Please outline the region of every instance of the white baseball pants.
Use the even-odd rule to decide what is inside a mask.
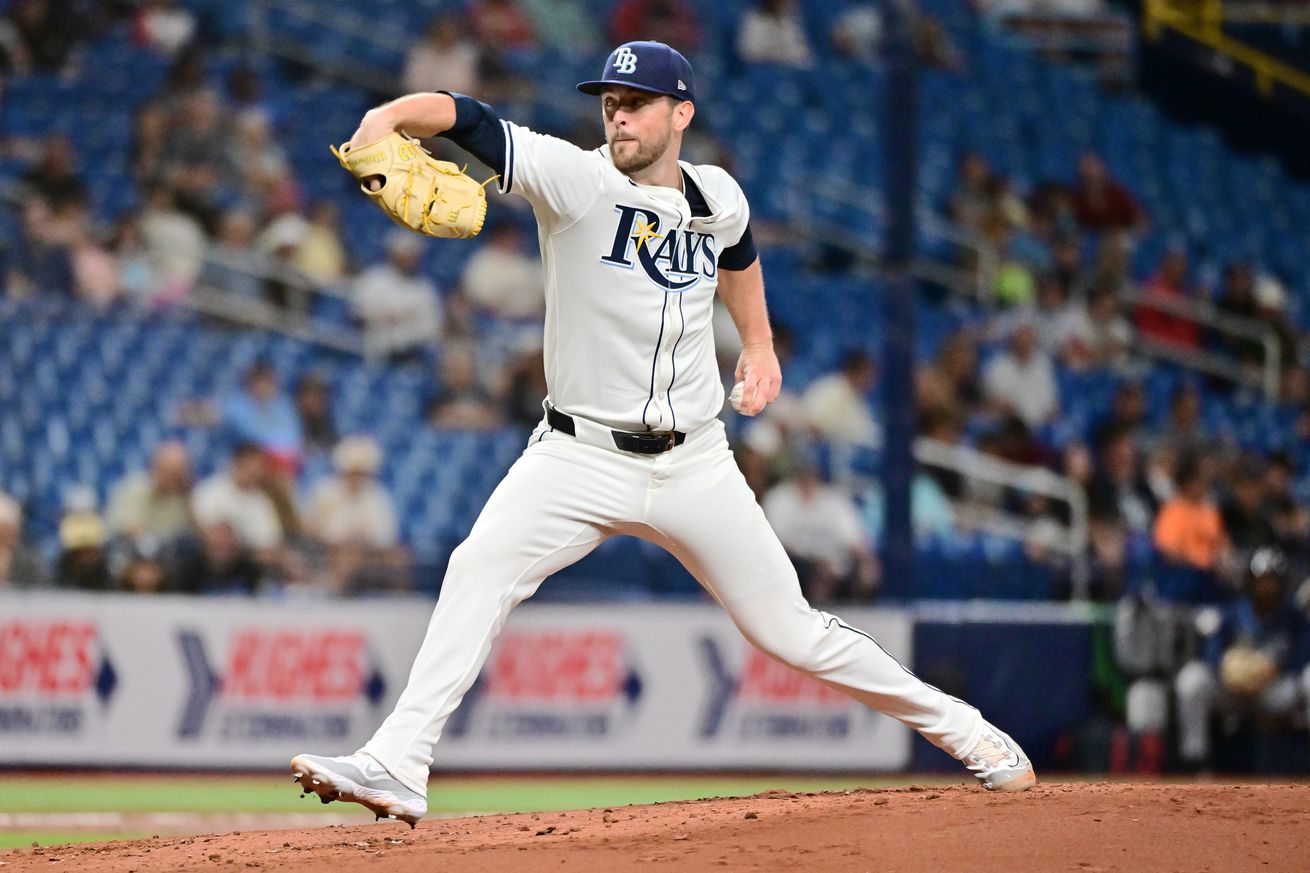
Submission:
[[[747,639],[770,656],[906,724],[956,758],[964,757],[980,739],[983,721],[977,710],[916,678],[866,634],[810,607],[801,593],[797,575],[740,472],[717,419],[689,434],[685,444],[661,455],[644,456],[616,451],[606,429],[576,417],[577,438],[541,427],[489,499],[466,540],[453,552],[429,627],[395,709],[363,749],[406,786],[425,794],[433,750],[446,722],[474,682],[511,610],[553,573],[581,559],[610,535],[633,535],[659,545],[674,554],[730,616]]]

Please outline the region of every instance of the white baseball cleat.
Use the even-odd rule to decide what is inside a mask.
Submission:
[[[357,803],[369,809],[380,819],[390,817],[406,822],[413,828],[428,811],[425,797],[401,784],[369,755],[357,754],[340,757],[330,757],[301,754],[291,760],[292,779],[301,785],[302,795],[316,794],[324,804],[337,800]]]
[[[962,760],[981,782],[985,789],[994,791],[1013,792],[1025,791],[1034,786],[1037,780],[1031,763],[1018,744],[1005,733],[984,721],[983,732],[977,744]]]

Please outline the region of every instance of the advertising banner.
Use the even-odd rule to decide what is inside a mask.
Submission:
[[[433,604],[419,599],[339,602],[112,596],[0,595],[0,764],[244,767],[282,766],[297,751],[340,754],[359,748],[385,716],[403,687]],[[514,612],[477,681],[448,723],[436,753],[438,769],[515,769],[898,769],[909,763],[909,733],[898,725],[775,662],[747,644],[722,612],[713,605],[527,606]],[[844,621],[872,634],[891,654],[906,663],[912,642],[909,616],[889,610],[849,610]]]

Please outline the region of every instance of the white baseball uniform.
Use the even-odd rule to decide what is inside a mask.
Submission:
[[[664,547],[681,561],[756,647],[801,671],[908,725],[958,759],[974,748],[984,726],[978,710],[920,681],[865,633],[810,607],[802,595],[797,575],[734,461],[718,417],[725,399],[714,356],[711,320],[721,254],[742,240],[750,217],[745,196],[722,168],[682,164],[684,191],[638,184],[614,167],[605,147],[590,151],[503,121],[504,141],[501,189],[527,197],[537,218],[546,289],[544,352],[549,404],[573,419],[576,437],[542,422],[450,561],[432,620],[396,708],[363,749],[402,783],[425,794],[432,752],[446,721],[473,683],[509,613],[551,574],[579,560],[611,535],[633,535]],[[661,454],[637,454],[618,450],[611,431],[684,431],[685,442]]]

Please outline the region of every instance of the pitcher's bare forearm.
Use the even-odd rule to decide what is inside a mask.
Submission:
[[[772,347],[772,334],[767,312],[761,266],[758,259],[742,271],[720,270],[718,292],[738,330],[743,346],[758,347]]]
[[[368,111],[350,141],[353,148],[373,142],[394,130],[399,130],[415,137],[431,137],[451,129],[456,123],[456,101],[447,93],[415,93],[398,98]]]

